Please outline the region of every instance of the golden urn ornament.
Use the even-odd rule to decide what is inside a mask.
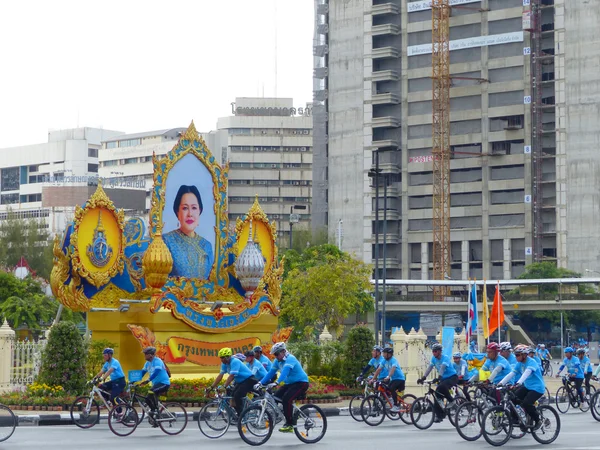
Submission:
[[[158,229],[155,236],[144,254],[142,262],[145,280],[147,285],[155,290],[160,290],[165,284],[172,269],[173,263],[173,259],[167,247],[162,238],[162,232]]]

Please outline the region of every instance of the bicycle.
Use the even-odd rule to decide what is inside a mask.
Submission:
[[[455,398],[453,404],[445,404],[443,397],[439,396],[437,392],[432,387],[433,384],[438,384],[440,380],[433,380],[423,382],[428,385],[428,392],[422,397],[416,399],[413,404],[410,413],[412,423],[418,428],[422,430],[430,428],[434,422],[435,417],[434,406],[434,402],[438,403],[444,413],[448,418],[451,424],[455,426],[456,409],[467,400],[462,397]]]
[[[549,359],[542,359],[542,375],[545,376],[552,377],[553,375],[553,368],[551,363]]]
[[[16,428],[18,424],[18,420],[16,416],[9,407],[2,404],[0,404],[0,442],[3,442],[7,440],[13,435]]]
[[[411,394],[402,395],[400,392],[397,393],[400,410],[396,412],[391,411],[395,403],[392,398],[389,386],[379,381],[375,383],[375,391],[371,394],[364,398],[361,404],[360,409],[361,416],[364,422],[371,426],[377,426],[381,424],[386,416],[391,420],[401,420],[406,424],[411,424],[410,413],[412,406],[416,400],[415,396]]]
[[[104,408],[111,410],[113,406],[111,402],[106,398],[110,398],[111,393],[102,389],[97,386],[99,380],[95,378],[86,383],[86,387],[90,388],[89,394],[77,397],[70,407],[70,416],[76,426],[83,429],[91,428],[99,422],[101,405],[96,399],[100,399]],[[118,402],[122,401],[120,397],[114,399]]]
[[[271,384],[261,390],[262,397],[256,400],[246,408],[242,412],[238,421],[238,431],[243,440],[250,445],[261,445],[268,441],[272,434],[273,428],[273,418],[269,409],[269,399],[267,393],[271,396],[270,398],[281,404],[281,400],[276,397],[272,396],[272,390],[275,385]],[[293,425],[294,432],[298,439],[304,443],[312,444],[318,442],[325,436],[327,429],[327,419],[321,408],[312,404],[303,404],[299,408],[295,401],[293,404]],[[308,436],[315,431],[316,431],[316,436]],[[299,400],[305,398],[305,395],[296,399]],[[255,437],[259,439],[256,441],[252,440]]]
[[[232,396],[230,395],[231,387],[225,389],[220,386],[215,389],[215,396],[213,400],[205,405],[200,411],[198,415],[198,425],[201,432],[207,437],[211,439],[216,439],[221,437],[226,434],[229,428],[232,423],[237,423],[238,417],[236,410],[231,405]],[[244,398],[245,406],[247,405],[247,398]]]
[[[596,390],[592,396],[591,395],[590,404],[590,410],[592,415],[595,420],[600,422],[600,390]]]
[[[559,416],[555,409],[548,405],[539,405],[536,401],[536,407],[542,423],[541,427],[537,430],[533,430],[530,418],[520,405],[515,404],[515,394],[509,389],[505,387],[498,387],[497,389],[504,392],[503,398],[499,405],[492,408],[485,412],[483,419],[482,426],[483,435],[485,439],[490,445],[497,446],[503,446],[511,437],[515,424],[520,428],[523,433],[531,433],[535,440],[542,444],[549,444],[555,441],[559,434],[561,425]]]
[[[169,435],[176,435],[182,432],[186,428],[188,421],[187,411],[180,403],[176,402],[161,403],[166,400],[166,396],[157,396],[156,401],[156,412],[152,412],[148,402],[148,397],[142,395],[137,392],[139,385],[131,383],[131,395],[129,399],[122,404],[117,405],[110,411],[108,419],[109,427],[114,434],[122,437],[131,435],[141,422],[138,418],[138,413],[134,406],[135,403],[141,406],[151,425],[160,427],[163,432]],[[181,425],[179,429],[175,429],[176,425]],[[123,430],[117,427],[124,426]]]
[[[487,383],[478,383],[474,384],[477,394],[473,397],[473,401],[463,403],[457,408],[454,421],[456,430],[461,437],[468,441],[476,441],[482,436],[482,422],[483,414],[489,409],[497,405],[498,401],[497,395],[494,386]]]
[[[363,393],[356,395],[350,400],[349,407],[349,413],[352,418],[358,422],[362,422],[363,420],[361,412],[361,407],[363,400],[374,392],[369,382],[368,381],[373,378],[369,376],[369,380],[360,380],[360,385],[364,386]]]
[[[580,400],[579,394],[571,378],[567,375],[562,377],[563,385],[557,391],[555,401],[557,409],[562,413],[567,413],[570,407],[578,408],[583,412],[587,412],[590,408],[590,400],[586,394],[584,394],[584,400],[582,403]]]

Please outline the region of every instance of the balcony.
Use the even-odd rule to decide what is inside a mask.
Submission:
[[[389,269],[399,269],[402,267],[398,258],[386,258],[386,268]],[[383,258],[379,258],[378,261],[379,267],[382,268],[383,266]],[[373,257],[373,264],[375,264],[375,260]]]
[[[371,33],[373,36],[392,35],[396,35],[400,34],[400,26],[393,24],[385,24],[381,25],[372,26]]]
[[[319,57],[323,57],[328,54],[328,45],[324,44],[320,45],[317,45],[313,47],[313,55]]]
[[[374,82],[387,81],[397,81],[401,78],[398,72],[394,70],[383,70],[379,71],[372,72],[371,77],[367,78]]]
[[[385,4],[377,5],[373,5],[370,14],[375,15],[397,14],[401,13],[399,8],[396,4],[392,3],[387,3]]]
[[[378,149],[383,148],[398,148],[400,145],[398,140],[390,139],[386,140],[372,141],[372,146]]]
[[[377,94],[373,95],[371,100],[367,102],[374,105],[395,104],[400,104],[400,97],[398,94],[390,93],[383,93],[381,94]]]
[[[400,236],[396,233],[392,233],[388,232],[386,235],[386,245],[400,244],[401,240]],[[379,233],[379,237],[378,237],[380,245],[381,244],[383,244],[383,233]],[[372,242],[375,243],[375,234],[373,234],[372,237]],[[380,216],[380,220],[384,220],[381,218]],[[388,221],[390,220],[388,216]]]
[[[321,67],[313,69],[313,78],[322,79],[326,78],[328,75],[328,68],[326,67]]]
[[[327,4],[319,4],[317,7],[317,14],[321,15],[325,15],[329,13],[329,5]]]
[[[372,50],[371,55],[371,59],[383,59],[398,58],[399,54],[398,50],[393,47],[390,46],[386,47],[378,48]]]
[[[373,118],[370,124],[371,128],[396,128],[400,127],[400,119],[392,116]]]
[[[328,24],[324,23],[326,24],[321,24],[317,25],[317,34],[319,34],[323,35],[328,34],[329,31]]]
[[[390,197],[399,197],[400,195],[400,191],[397,187],[393,186],[388,186],[387,189],[387,196]],[[380,207],[383,208],[383,198],[384,186],[380,183],[379,190],[379,196],[381,204]],[[371,185],[372,198],[375,198],[376,194],[376,190],[374,184]],[[382,212],[379,213],[382,214]]]
[[[387,214],[387,220],[390,221],[397,221],[401,220],[401,216],[398,210],[394,209],[389,209],[388,207]],[[379,216],[380,220],[383,220],[383,198],[380,198],[380,211]],[[375,211],[372,211],[371,216],[371,220],[375,221]],[[380,240],[382,240],[382,237],[380,232]],[[374,242],[374,238],[373,236],[373,240]]]

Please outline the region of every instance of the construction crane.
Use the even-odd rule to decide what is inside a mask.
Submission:
[[[432,0],[432,128],[433,186],[433,218],[432,222],[433,236],[433,275],[435,280],[443,280],[450,275],[450,156],[450,87],[451,83],[450,72],[449,27],[450,8],[449,0]],[[441,301],[449,294],[449,288],[445,286],[435,286],[434,291],[434,300]]]

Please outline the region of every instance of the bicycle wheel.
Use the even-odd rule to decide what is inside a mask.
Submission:
[[[553,368],[551,363],[549,361],[545,375],[549,377],[552,377],[553,375]]]
[[[269,402],[266,403],[266,408],[271,414],[276,425],[277,424],[278,424],[285,418],[282,411],[277,405],[273,405]]]
[[[428,399],[424,397],[416,399],[413,404],[410,412],[411,418],[412,423],[419,429],[423,430],[427,429],[431,427],[434,421],[435,415],[432,402]]]
[[[586,394],[584,394],[584,400],[582,403],[580,400],[579,405],[579,407],[580,411],[584,412],[584,413],[589,411],[590,409],[591,400],[591,396]]]
[[[363,420],[361,413],[361,407],[362,402],[366,396],[362,395],[357,395],[352,398],[349,404],[349,414],[355,421],[362,422]]]
[[[559,415],[551,406],[543,405],[538,408],[538,410],[542,424],[541,428],[532,432],[534,439],[541,444],[549,444],[555,441],[560,432],[561,424]]]
[[[570,397],[568,392],[564,386],[562,386],[557,390],[555,399],[557,410],[564,414],[567,413],[570,407]]]
[[[412,424],[410,413],[412,406],[416,400],[416,396],[410,394],[406,394],[402,397],[402,401],[400,407],[401,409],[399,413],[400,418],[404,423],[408,425]]]
[[[163,432],[169,435],[176,435],[182,432],[186,428],[188,421],[187,411],[180,403],[174,402],[170,402],[162,405],[158,414],[157,421],[159,426]]]
[[[142,401],[140,399],[136,397],[131,403],[131,407],[132,405],[136,411],[138,415],[138,425],[143,422],[146,413],[145,412]]]
[[[222,401],[218,400],[206,404],[200,411],[198,415],[198,425],[201,432],[207,437],[211,439],[219,438],[226,434],[231,424],[231,418],[227,408],[222,407]]]
[[[490,445],[497,446],[501,446],[510,440],[513,426],[511,419],[502,406],[497,406],[490,409],[484,413],[483,422],[482,433],[485,439]]]
[[[297,437],[304,443],[311,444],[319,442],[325,435],[327,428],[327,420],[325,415],[321,409],[317,406],[312,404],[305,404],[297,410],[294,416],[294,431]]]
[[[18,423],[18,419],[17,418],[10,408],[4,405],[0,405],[0,442],[4,442],[12,436]]]
[[[466,402],[459,406],[456,412],[454,421],[456,430],[461,437],[467,441],[476,441],[482,436],[482,430],[480,424],[480,420],[481,411],[475,402]]]
[[[446,410],[447,415],[449,420],[453,427],[454,425],[455,427],[455,422],[454,422],[456,414],[458,407],[463,404],[466,403],[466,399],[462,397],[458,397],[454,399],[454,405],[453,407]]]
[[[237,426],[240,437],[248,444],[254,446],[258,446],[263,444],[268,441],[272,434],[274,425],[274,420],[271,414],[267,409],[263,409],[260,405],[254,404],[246,408],[240,415]]]
[[[545,388],[545,392],[543,396],[538,400],[539,404],[550,404],[551,400],[550,392],[549,392],[548,388]]]
[[[371,426],[377,426],[381,424],[385,417],[385,407],[383,402],[378,396],[373,394],[366,397],[361,404],[360,411],[364,422]]]
[[[591,411],[592,415],[595,420],[600,422],[600,391],[597,391],[592,397],[590,401]]]
[[[100,407],[98,403],[95,399],[92,399],[88,396],[81,396],[76,399],[71,406],[70,411],[70,416],[76,426],[84,429],[91,428],[99,422],[100,414]]]
[[[590,384],[590,395],[591,397],[594,393],[595,395],[596,390],[595,386],[592,384]]]
[[[108,418],[108,424],[111,431],[116,435],[123,437],[131,435],[134,432],[138,425],[138,418],[136,409],[129,405],[120,405],[111,409]]]

